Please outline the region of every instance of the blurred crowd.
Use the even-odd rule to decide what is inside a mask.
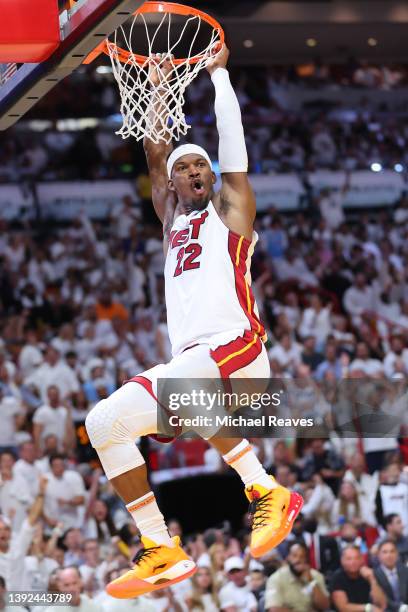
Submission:
[[[233,531],[228,524],[186,534],[177,516],[168,522],[171,535],[179,535],[199,568],[193,579],[133,601],[115,601],[104,592],[104,585],[127,570],[142,545],[134,523],[101,471],[83,424],[90,409],[134,375],[171,358],[165,312],[161,228],[153,221],[148,180],[139,146],[100,128],[81,131],[58,131],[56,127],[40,133],[12,130],[3,135],[0,151],[0,182],[32,180],[113,178],[138,174],[139,203],[126,196],[104,221],[92,222],[84,210],[72,223],[56,225],[25,220],[12,225],[0,219],[0,610],[6,610],[4,590],[70,593],[79,612],[130,610],[169,612],[274,612],[336,609],[340,612],[408,612],[408,419],[406,382],[408,374],[408,199],[402,198],[395,207],[354,218],[346,215],[343,206],[349,179],[340,191],[325,190],[311,195],[304,211],[287,216],[272,208],[255,220],[259,241],[252,261],[253,290],[268,334],[267,347],[273,376],[285,393],[278,416],[316,417],[320,428],[308,435],[295,429],[284,439],[250,438],[261,460],[282,484],[302,493],[306,502],[290,537],[272,553],[256,561],[248,556],[250,514],[243,515],[241,528]],[[287,111],[276,92],[293,87],[348,86],[389,89],[407,84],[407,73],[404,67],[377,67],[362,63],[333,68],[318,61],[289,69],[233,73],[244,117],[252,172],[367,168],[374,159],[385,167],[406,163],[407,122],[371,108],[367,99],[358,108],[306,109],[301,117]],[[110,75],[80,71],[68,87],[59,88],[38,107],[37,117],[107,116],[117,111],[117,97]],[[146,439],[138,440],[153,477],[164,473],[173,480],[195,470],[228,476],[230,471],[202,440],[177,440],[172,446]],[[189,92],[187,110],[194,124],[190,137],[216,157],[217,144],[213,116],[207,113],[211,84],[205,74]]]
[[[401,101],[401,111],[397,113],[384,102],[375,105],[368,92],[380,89],[379,75],[394,73],[390,68],[370,68],[361,63],[347,81],[347,68],[339,80],[339,93],[342,82],[350,84],[358,82],[363,89],[359,103],[341,102],[341,92],[336,103],[317,99],[297,112],[288,109],[288,94],[295,92],[300,83],[308,82],[300,67],[244,70],[231,69],[232,78],[243,114],[251,172],[258,173],[312,171],[319,168],[353,170],[370,168],[372,163],[380,163],[383,168],[394,168],[397,163],[401,172],[408,166],[406,102]],[[76,73],[68,80],[69,86],[59,86],[36,106],[26,118],[45,118],[48,126],[40,131],[24,131],[18,125],[1,135],[0,160],[0,183],[39,180],[107,179],[134,176],[144,170],[144,158],[140,144],[131,139],[123,140],[113,132],[120,127],[118,91],[112,75],[89,70],[85,73]],[[218,144],[212,107],[213,85],[204,70],[186,92],[185,112],[189,123],[195,126],[187,133],[187,139],[205,147],[213,159],[217,158]],[[61,117],[100,117],[90,125],[60,124]],[[325,80],[322,75],[330,72],[328,67],[318,69],[314,63],[316,76],[308,80],[321,82],[329,90],[329,77]],[[398,83],[406,83],[406,71],[394,69]],[[378,75],[370,80],[363,77],[372,72]]]
[[[107,221],[92,223],[84,212],[69,225],[42,226],[25,222],[14,228],[3,222],[0,243],[0,407],[2,418],[0,437],[0,573],[8,589],[45,590],[74,593],[81,610],[125,610],[127,605],[140,610],[267,610],[284,607],[297,610],[328,609],[330,605],[345,611],[343,590],[349,600],[383,609],[398,596],[401,602],[392,611],[407,603],[405,564],[408,560],[408,456],[404,438],[407,424],[408,322],[407,249],[408,204],[404,199],[393,209],[353,220],[346,217],[341,203],[348,185],[340,192],[323,191],[307,214],[284,216],[272,208],[255,222],[260,240],[253,259],[253,289],[268,332],[268,349],[273,377],[281,380],[286,395],[281,414],[301,417],[318,416],[325,433],[306,438],[294,430],[288,440],[251,439],[261,459],[281,483],[301,491],[306,502],[292,537],[268,558],[250,562],[247,551],[250,518],[244,517],[240,533],[224,528],[183,535],[185,544],[200,567],[195,577],[176,588],[128,603],[110,600],[102,586],[127,568],[140,546],[137,530],[99,468],[83,424],[90,408],[135,374],[171,358],[164,303],[161,228],[150,222],[143,207],[126,196]],[[154,474],[167,470],[174,480],[187,468],[229,473],[216,454],[200,440],[179,441],[171,447],[149,439],[143,450]],[[359,403],[372,412],[396,416],[397,422],[385,437],[356,428],[352,436],[348,427],[362,416]],[[388,581],[387,568],[395,569],[402,593]],[[174,533],[183,531],[176,518],[171,524]]]

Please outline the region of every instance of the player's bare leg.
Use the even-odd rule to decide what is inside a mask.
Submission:
[[[253,515],[253,521],[250,548],[252,556],[260,557],[280,544],[288,535],[303,505],[302,497],[298,494],[290,491],[276,482],[273,476],[267,474],[248,441],[241,438],[232,438],[222,437],[223,432],[221,431],[207,441],[220,452],[225,462],[239,474],[245,486],[245,493],[251,505],[250,510]]]

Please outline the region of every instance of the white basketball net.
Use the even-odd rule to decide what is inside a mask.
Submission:
[[[199,60],[191,65],[190,61],[195,41],[199,32],[202,21],[200,16],[187,17],[177,41],[170,43],[172,13],[165,13],[152,36],[143,14],[136,14],[129,29],[126,32],[122,26],[115,32],[114,41],[106,41],[114,76],[119,86],[121,101],[120,110],[124,124],[116,133],[125,139],[132,135],[138,140],[147,135],[154,143],[164,142],[168,143],[173,139],[178,140],[191,127],[187,122],[183,112],[184,94],[187,87],[214,56],[211,52],[220,40],[219,31],[212,28],[211,38],[207,46],[193,56]],[[162,57],[155,67],[159,78],[159,85],[154,84],[149,73],[149,60],[140,65],[134,57],[135,53],[132,49],[132,33],[138,19],[143,21],[148,43],[148,57],[157,53],[153,48],[156,36],[162,26],[167,27],[167,49],[161,50]],[[166,78],[163,72],[163,63],[173,52],[181,40],[187,28],[192,23],[197,26],[190,45],[188,55],[182,63],[176,65],[172,62],[173,69]],[[131,54],[124,63],[120,61],[120,46]]]

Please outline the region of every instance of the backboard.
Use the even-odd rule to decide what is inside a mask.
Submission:
[[[0,130],[5,130],[17,121],[42,97],[58,83],[76,69],[87,56],[103,39],[107,37],[125,21],[143,2],[139,0],[68,0],[60,11],[60,45],[45,62],[16,65],[17,69],[4,68],[7,72],[7,78],[3,78],[0,84]]]

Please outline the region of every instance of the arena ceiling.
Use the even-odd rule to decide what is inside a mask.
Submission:
[[[404,0],[319,0],[271,0],[267,1],[255,0],[206,0],[198,5],[220,19],[226,31],[233,54],[231,59],[243,63],[277,63],[299,61],[318,56],[333,61],[341,61],[353,56],[375,61],[408,61],[408,47],[405,42],[408,23],[408,3]],[[315,46],[310,46],[310,39],[315,42]]]

